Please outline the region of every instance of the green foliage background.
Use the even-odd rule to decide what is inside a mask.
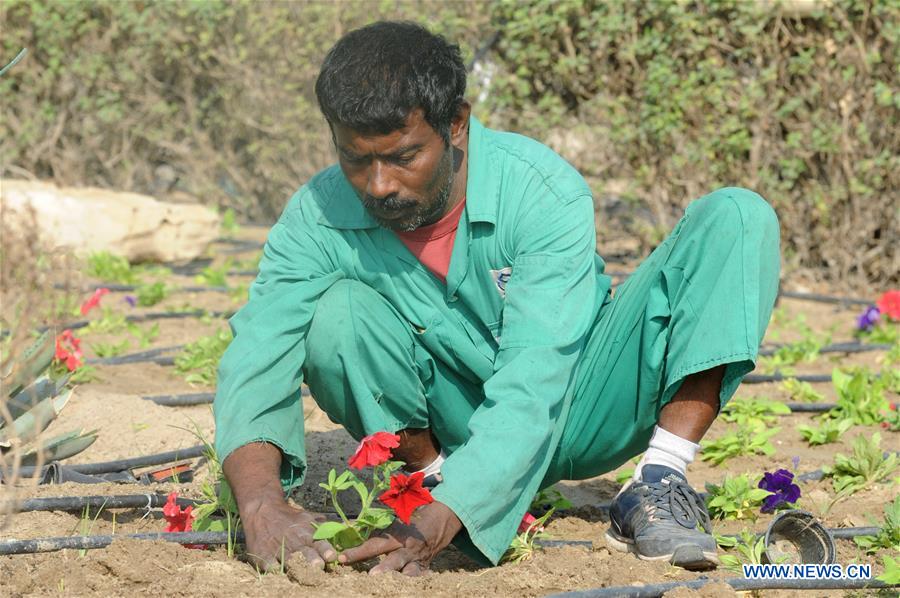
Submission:
[[[657,1],[603,0],[262,2],[210,0],[195,2],[7,0],[1,4],[3,63],[25,46],[31,54],[0,80],[3,177],[37,176],[68,184],[91,184],[177,196],[181,191],[255,219],[273,220],[290,194],[312,174],[333,161],[329,134],[316,108],[312,87],[323,55],[342,33],[372,20],[391,17],[418,20],[460,43],[468,61],[496,30],[501,33],[474,71],[469,84],[477,115],[493,127],[516,130],[549,142],[601,188],[607,179],[629,180],[627,197],[653,214],[648,244],[670,227],[687,201],[725,183],[754,187],[774,204],[781,218],[787,263],[823,269],[830,278],[885,284],[900,279],[900,159],[899,96],[900,0],[850,0],[821,3],[822,10],[798,16],[772,2],[733,0]]]

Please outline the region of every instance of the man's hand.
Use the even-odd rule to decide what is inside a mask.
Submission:
[[[323,515],[299,510],[289,505],[283,500],[277,501],[269,501],[247,508],[240,507],[242,525],[245,533],[247,554],[249,562],[264,571],[271,569],[294,553],[299,551],[309,563],[319,568],[324,568],[325,563],[336,560],[338,554],[327,541],[313,541],[314,527],[312,522],[321,522],[325,520]]]
[[[411,576],[421,575],[427,570],[434,556],[447,546],[462,528],[462,523],[449,507],[439,502],[435,501],[416,510],[411,519],[410,525],[403,524],[397,520],[389,527],[359,546],[343,551],[338,560],[342,563],[353,563],[370,559],[383,554],[387,555],[381,562],[370,570],[370,574],[376,574],[388,571],[398,571]]]
[[[295,552],[300,552],[312,565],[324,568],[325,562],[336,560],[337,554],[327,541],[313,541],[314,527],[311,523],[325,520],[322,515],[302,511],[287,504],[280,483],[279,472],[282,456],[278,447],[267,443],[259,442],[242,446],[230,454],[223,463],[223,470],[237,502],[245,534],[247,551],[250,562],[263,570],[268,570]]]

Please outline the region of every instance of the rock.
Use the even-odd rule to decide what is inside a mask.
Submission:
[[[106,251],[126,257],[130,262],[149,261],[173,262],[190,260],[199,256],[219,234],[219,215],[201,204],[165,203],[146,195],[95,188],[58,187],[51,183],[14,180],[5,180],[0,187],[0,208],[5,227],[37,226],[41,239],[51,247],[68,248],[81,255],[97,251]]]

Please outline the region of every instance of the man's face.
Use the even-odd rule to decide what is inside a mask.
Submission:
[[[410,113],[403,128],[384,135],[365,135],[339,125],[333,125],[333,132],[341,169],[359,196],[367,212],[383,227],[397,231],[409,231],[438,221],[445,213],[450,197],[454,173],[453,146],[446,144],[443,138],[425,121],[423,111],[419,108]]]

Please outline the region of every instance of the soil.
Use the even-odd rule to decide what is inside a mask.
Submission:
[[[0,557],[0,596],[85,595],[254,596],[271,595],[324,596],[538,596],[574,590],[697,579],[704,575],[714,580],[734,576],[722,568],[712,573],[693,573],[608,550],[603,539],[609,521],[597,504],[613,497],[619,488],[615,471],[589,480],[561,482],[558,487],[574,505],[552,518],[546,530],[553,539],[591,541],[591,545],[540,548],[529,561],[482,569],[451,547],[438,556],[428,574],[414,579],[391,573],[371,578],[364,567],[318,571],[294,555],[279,572],[261,575],[247,563],[228,556],[224,548],[192,550],[173,543],[119,540],[104,549]],[[66,463],[96,462],[187,448],[214,437],[211,406],[162,407],[141,396],[213,391],[213,387],[191,386],[170,366],[141,363],[97,368],[98,379],[79,386],[61,416],[48,428],[48,435],[80,428],[99,430],[98,442]],[[811,471],[832,463],[835,452],[849,453],[854,436],[881,431],[883,448],[900,449],[900,434],[872,426],[851,428],[838,443],[809,448],[794,427],[813,421],[812,415],[796,414],[780,418],[775,455],[738,457],[718,466],[697,460],[688,472],[694,487],[721,481],[726,473],[756,475],[782,467],[793,469],[792,458],[799,457],[799,472]],[[6,516],[0,540],[91,534],[123,534],[163,530],[160,510],[124,509],[97,513],[31,512]],[[356,445],[307,398],[304,404],[310,465],[309,482],[291,498],[310,511],[326,509],[324,492],[316,486],[332,467],[340,469]],[[881,520],[883,506],[897,495],[896,485],[882,483],[828,508],[833,492],[828,480],[803,484],[800,506],[816,515],[829,527],[871,525]],[[835,341],[851,340],[857,309],[783,298],[778,307],[766,342],[788,342],[799,338],[798,316],[818,333],[830,331]],[[3,500],[52,496],[169,493],[198,499],[207,468],[201,466],[194,481],[143,486],[111,484],[0,487]],[[173,293],[162,304],[141,310],[128,307],[121,292],[104,297],[103,304],[127,314],[189,307],[227,311],[239,308],[241,301],[226,293]],[[158,321],[160,333],[150,347],[181,345],[225,327],[225,320],[190,318]],[[881,370],[881,352],[826,356],[796,367],[798,373],[828,373],[836,365],[862,365]],[[838,541],[838,563],[873,563],[880,574],[880,558],[864,555],[852,542]],[[763,531],[773,517],[763,514],[755,521],[716,522],[716,532],[732,534],[745,528]],[[789,401],[780,384],[742,385],[738,397],[762,396]],[[697,590],[678,589],[665,594],[670,597],[736,595],[721,581]],[[127,333],[105,335],[83,334],[87,357],[93,356],[91,344],[121,341]],[[804,287],[785,285],[791,289],[848,296],[846,290],[809,283]],[[239,238],[263,241],[265,229],[243,227]],[[707,438],[717,438],[735,425],[717,420]],[[170,276],[171,285],[197,285],[192,276]],[[814,385],[831,403],[836,398],[830,383]],[[219,264],[225,257],[216,253],[234,245],[218,244],[211,250]],[[763,596],[787,597],[800,592],[764,591]],[[249,284],[252,278],[231,276],[229,285]],[[250,261],[259,253],[251,250],[231,257]],[[610,264],[609,268],[621,271],[635,266],[633,262]],[[821,591],[816,595],[837,596],[844,593]],[[128,352],[144,351],[133,342]]]

